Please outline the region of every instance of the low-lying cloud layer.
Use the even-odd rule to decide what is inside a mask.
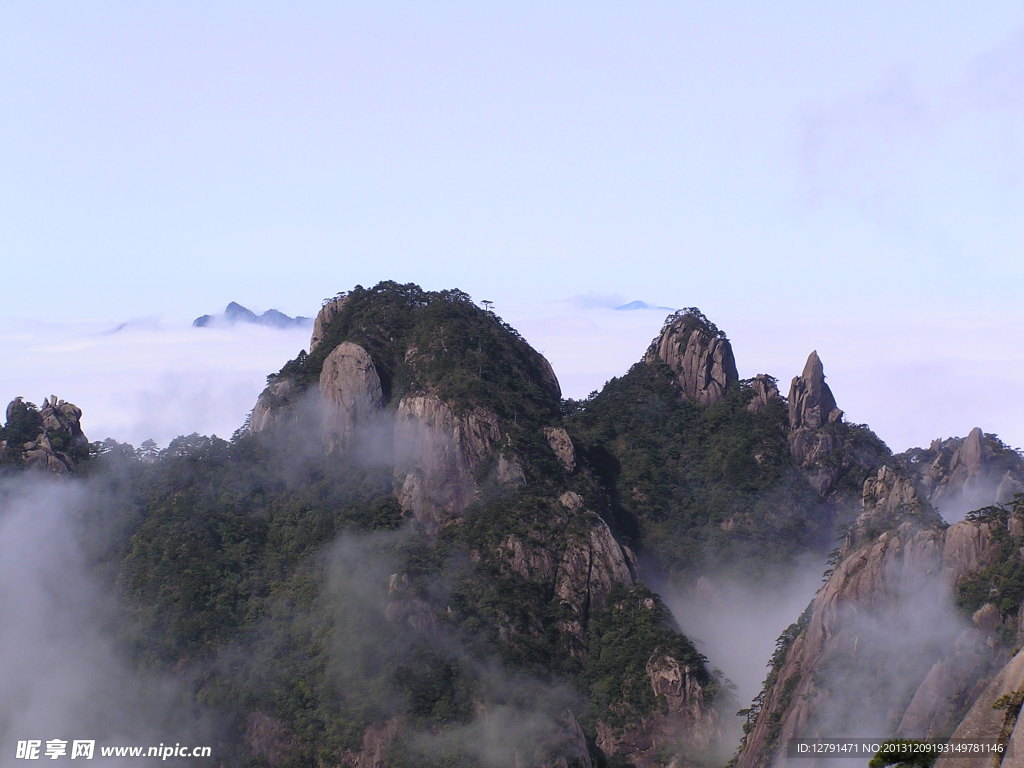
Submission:
[[[70,325],[8,323],[0,327],[0,345],[5,363],[0,372],[0,398],[12,399],[18,395],[38,404],[49,393],[73,402],[83,408],[83,430],[92,441],[110,437],[137,445],[148,438],[163,446],[176,436],[195,432],[229,437],[242,424],[270,374],[308,345],[309,328],[276,329],[247,325],[198,329],[151,319],[116,327],[111,324],[89,323]]]
[[[0,765],[13,765],[18,741],[66,740],[69,757],[73,740],[95,740],[93,766],[123,765],[125,758],[102,758],[100,746],[151,746],[164,745],[211,746],[215,733],[208,720],[197,718],[185,681],[156,674],[144,674],[131,667],[118,647],[125,621],[112,594],[100,587],[86,544],[96,532],[82,525],[81,512],[93,491],[78,482],[53,482],[49,477],[0,480],[0,613],[4,618],[0,641]],[[158,760],[135,760],[140,765],[160,764]]]
[[[974,425],[998,434],[1011,446],[1024,445],[1024,417],[1014,400],[1024,383],[1024,357],[1011,333],[1020,323],[1006,316],[956,319],[933,317],[856,319],[835,318],[724,316],[707,306],[702,308],[731,338],[742,378],[764,372],[777,377],[783,394],[813,348],[819,351],[833,392],[850,422],[866,422],[896,451],[927,444],[934,438],[966,435]],[[0,324],[0,399],[20,395],[36,403],[54,393],[84,408],[83,428],[90,439],[113,438],[135,444],[151,438],[164,445],[175,436],[194,432],[229,436],[241,425],[270,374],[308,345],[309,328],[275,329],[244,325],[198,329],[150,318],[123,325],[96,322],[65,325],[6,321]],[[552,363],[567,397],[583,398],[636,363],[660,329],[666,313],[661,310],[618,311],[612,306],[622,297],[590,296],[559,302],[496,308]],[[679,302],[700,304],[700,295]]]

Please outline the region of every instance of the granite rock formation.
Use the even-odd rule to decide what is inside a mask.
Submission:
[[[711,405],[721,400],[725,395],[726,390],[737,383],[738,375],[731,345],[726,336],[697,309],[691,308],[673,314],[668,319],[660,334],[651,344],[644,358],[645,363],[660,360],[667,364],[672,371],[676,382],[685,398],[700,405]]]
[[[965,438],[951,438],[933,441],[928,449],[908,452],[905,456],[915,474],[926,497],[947,519],[958,520],[966,511],[992,504],[1004,504],[1012,501],[1015,495],[1024,491],[1024,459],[993,435],[987,434],[975,426]]]
[[[321,342],[325,332],[333,320],[341,311],[344,306],[347,299],[347,294],[339,294],[335,298],[325,301],[314,320],[312,333],[309,348],[311,354]]]
[[[945,525],[912,479],[884,466],[864,484],[863,509],[837,554],[839,560],[805,614],[783,639],[737,763],[742,768],[788,764],[779,750],[792,738],[851,736],[858,730],[905,738],[935,738],[956,731],[958,739],[999,728],[1004,713],[990,714],[994,700],[1012,686],[1022,684],[1013,660],[1004,672],[997,672],[1009,657],[1007,641],[1018,644],[1021,634],[1016,605],[987,603],[966,616],[953,605],[957,589],[1008,558],[1022,557],[1012,544],[1024,534],[1024,509],[974,516],[950,526]]]
[[[0,461],[19,461],[30,467],[41,469],[60,475],[71,473],[79,462],[87,456],[89,443],[81,428],[82,409],[53,395],[45,398],[40,409],[18,397],[9,403],[6,409],[5,439],[0,442]]]

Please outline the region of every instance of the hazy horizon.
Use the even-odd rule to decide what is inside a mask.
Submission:
[[[0,372],[0,399],[20,396],[37,403],[52,393],[83,408],[83,428],[91,440],[112,438],[137,445],[148,438],[164,446],[174,437],[195,432],[229,437],[243,422],[268,377],[309,344],[310,325],[279,329],[242,323],[194,329],[187,318],[153,316],[118,322],[94,320],[78,323],[7,321],[0,324],[0,341],[8,364]],[[1024,419],[993,396],[972,396],[984,390],[984,382],[1019,376],[1017,361],[998,361],[999,336],[978,333],[972,325],[948,328],[943,339],[909,349],[875,343],[886,322],[808,324],[795,317],[758,318],[739,314],[731,317],[709,316],[732,340],[741,379],[764,373],[777,377],[781,394],[787,395],[790,378],[799,374],[811,349],[819,351],[828,379],[848,422],[867,423],[895,452],[927,445],[933,439],[965,435],[975,426],[998,435],[1013,448],[1024,444]],[[565,397],[582,399],[637,363],[669,313],[664,309],[616,310],[628,301],[617,295],[579,295],[560,301],[495,309],[553,364]],[[906,325],[926,338],[933,319],[925,317]],[[943,345],[963,347],[973,357],[944,354]],[[291,310],[296,314],[315,314],[317,307]]]

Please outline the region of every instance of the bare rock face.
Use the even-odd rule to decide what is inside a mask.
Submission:
[[[905,738],[932,738],[951,732],[966,708],[979,697],[996,656],[993,637],[1003,624],[998,610],[991,604],[981,607],[969,621],[953,605],[953,587],[963,578],[994,564],[1000,556],[1002,536],[991,521],[971,520],[946,527],[911,481],[886,467],[864,483],[863,510],[841,550],[841,560],[817,594],[801,624],[795,627],[771,673],[761,708],[739,756],[739,768],[770,766],[789,738],[853,736],[855,731],[894,735]],[[1015,513],[1005,524],[1010,534],[1024,525]]]
[[[992,436],[984,434],[980,428],[975,427],[965,438],[951,438],[933,441],[925,455],[932,458],[929,464],[920,468],[920,484],[928,499],[949,519],[959,518],[966,511],[997,503],[1011,502],[1015,494],[1024,491],[1024,460]]]
[[[747,410],[756,413],[763,411],[771,402],[781,400],[781,397],[774,378],[764,374],[758,374],[751,382],[754,395],[747,407]]]
[[[559,742],[556,750],[562,754],[557,757],[545,763],[543,768],[593,768],[585,735],[582,728],[574,715],[570,711],[566,711],[559,722]]]
[[[549,445],[563,467],[567,472],[571,472],[575,469],[576,463],[575,449],[571,440],[566,430],[560,427],[544,427],[543,431]]]
[[[460,515],[475,498],[478,490],[475,477],[481,466],[495,455],[500,444],[501,434],[497,416],[480,408],[459,416],[437,397],[432,395],[409,395],[401,399],[394,417],[395,477],[396,496],[404,511],[410,512],[420,521],[439,526]]]
[[[536,353],[534,361],[538,367],[543,385],[550,395],[557,400],[561,398],[561,391],[559,382],[553,368],[548,360],[540,353]]]
[[[740,768],[762,767],[774,764],[779,750],[792,738],[853,736],[849,729],[873,729],[865,732],[882,733],[892,727],[889,701],[905,699],[929,672],[930,659],[925,659],[918,669],[889,669],[883,662],[888,652],[894,660],[902,655],[901,636],[893,634],[884,645],[881,628],[894,622],[918,600],[936,600],[927,587],[941,571],[941,532],[921,530],[907,523],[852,552],[842,561],[814,599],[806,625],[791,641],[782,664],[772,672],[775,676],[764,697],[764,703],[737,761]],[[858,675],[853,670],[871,669],[870,675]],[[919,713],[918,718],[931,717],[931,710]]]
[[[395,573],[390,576],[388,586],[388,599],[384,609],[385,618],[392,622],[406,624],[421,637],[436,637],[438,628],[438,618],[430,604],[416,594],[406,573]]]
[[[720,331],[697,310],[692,308],[677,313],[669,318],[659,337],[653,341],[644,358],[645,363],[660,359],[672,369],[675,379],[685,398],[701,405],[710,405],[722,400],[727,389],[738,381],[738,374],[731,346],[724,333]]]
[[[815,349],[809,356],[802,373],[792,381],[789,396],[789,417],[791,431],[806,427],[812,429],[819,429],[827,424],[839,421],[842,417],[842,412],[838,409],[833,395],[825,380],[823,365]]]
[[[583,508],[582,499],[573,492],[565,492],[560,499],[561,504],[576,514],[577,522],[569,532],[566,545],[557,563],[553,577],[554,593],[567,610],[567,617],[561,621],[561,629],[570,637],[570,654],[582,657],[585,648],[584,635],[587,622],[591,613],[604,608],[613,589],[619,585],[632,586],[636,580],[636,571],[632,554],[617,542],[607,524],[597,514]]]
[[[811,352],[801,375],[792,380],[788,399],[790,432],[789,439],[791,452],[811,485],[824,497],[833,489],[843,470],[837,462],[830,460],[830,455],[842,446],[842,439],[826,426],[841,422],[843,413],[836,405],[832,392],[826,383],[822,363],[815,350]]]
[[[498,568],[505,573],[514,573],[526,580],[542,584],[560,603],[565,617],[559,623],[559,629],[564,633],[570,655],[581,658],[585,655],[587,622],[592,613],[604,608],[613,589],[618,585],[632,586],[637,580],[635,558],[632,552],[616,540],[606,522],[597,514],[587,509],[581,497],[575,492],[569,491],[562,494],[550,520],[545,524],[565,532],[563,538],[552,540],[539,531],[528,536],[508,534],[497,553]]]
[[[280,422],[286,416],[286,407],[297,394],[295,386],[291,379],[284,377],[279,377],[269,383],[259,396],[250,416],[250,429],[254,434],[265,430]]]
[[[0,459],[6,460],[12,455],[18,454],[26,465],[61,475],[72,472],[77,463],[88,452],[88,441],[81,428],[82,409],[53,395],[43,399],[43,406],[36,412],[31,404],[26,404],[20,396],[7,405],[6,413],[7,427],[20,432],[28,439],[14,447],[21,450],[13,450],[4,443],[0,445]],[[30,428],[32,433],[25,433]]]
[[[270,378],[267,386],[259,396],[249,418],[249,430],[254,433],[262,432],[289,419],[294,418],[293,407],[302,394],[288,376],[284,375]],[[347,301],[347,295],[340,295],[324,302],[314,321],[309,348],[310,354],[320,344],[329,325],[340,313]],[[336,449],[341,446],[336,440],[329,438],[327,443]],[[321,375],[321,391],[324,389]],[[335,371],[335,381],[339,372]]]
[[[1014,474],[1011,470],[1007,470],[1000,480],[1000,483],[997,487],[994,501],[997,504],[1006,504],[1012,501],[1014,497],[1018,494],[1024,493],[1024,480]]]
[[[1012,768],[1024,767],[1024,725],[1020,721],[1019,714],[1024,687],[1024,653],[1019,652],[1002,667],[980,695],[963,720],[952,734],[952,739],[1005,744],[1008,748],[1003,756],[995,755],[985,758],[985,765]],[[967,768],[982,762],[977,758],[944,756],[937,761],[936,768]]]
[[[966,575],[977,572],[995,560],[999,550],[998,536],[989,522],[980,521],[971,523],[961,522],[951,526],[946,530],[943,554],[943,568],[948,583],[954,583]]]
[[[899,474],[890,467],[882,466],[875,475],[865,480],[862,493],[862,512],[848,530],[842,552],[844,556],[866,540],[874,538],[884,531],[896,527],[905,522],[911,521],[920,525],[938,525],[942,521],[927,502],[919,498],[916,486],[912,480]]]
[[[386,721],[372,724],[364,731],[360,748],[359,750],[346,750],[342,757],[341,765],[345,768],[387,768],[387,754],[392,743],[403,727],[403,723],[400,718],[393,718]]]
[[[324,303],[315,318],[309,346],[309,352],[312,353],[322,340],[327,328],[333,320],[341,311],[347,301],[347,296],[339,296]]]
[[[349,448],[354,441],[359,430],[367,428],[384,405],[381,382],[373,362],[366,350],[358,344],[346,341],[338,345],[325,359],[319,381],[319,390],[325,404],[324,435],[328,454]]]

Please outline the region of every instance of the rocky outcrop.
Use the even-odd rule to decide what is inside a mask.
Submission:
[[[426,292],[414,286],[383,283],[369,290],[360,287],[325,302],[315,320],[308,355],[304,351],[272,377],[250,416],[250,430],[256,434],[281,424],[296,428],[291,442],[306,450],[321,435],[326,454],[353,456],[358,444],[359,461],[374,465],[393,464],[393,491],[404,511],[434,530],[461,515],[486,484],[513,487],[526,483],[528,468],[507,433],[525,417],[538,420],[558,414],[560,387],[548,362],[511,329],[475,306],[462,291]],[[553,425],[544,432],[553,453],[569,472],[575,465],[575,452],[565,429]],[[340,339],[344,319],[352,320],[356,339]],[[464,346],[472,333],[482,334],[475,351]],[[493,370],[506,377],[498,387]],[[349,317],[357,300],[359,317]]]
[[[605,754],[619,754],[637,768],[663,768],[666,754],[685,755],[694,764],[714,763],[721,734],[720,718],[695,670],[660,647],[652,653],[646,664],[645,673],[653,695],[661,704],[660,710],[625,728],[616,728],[604,720],[597,723],[596,744]],[[685,764],[676,756],[668,765],[680,767]]]
[[[359,432],[368,429],[380,413],[384,402],[381,382],[373,362],[366,350],[358,344],[346,341],[338,345],[325,359],[319,381],[319,390],[325,406],[324,421],[324,440],[328,453],[345,450],[355,442]]]
[[[566,711],[558,722],[559,730],[559,738],[555,749],[559,753],[557,757],[550,759],[544,764],[542,768],[594,768],[589,752],[586,737],[581,726],[571,711]]]
[[[794,431],[804,428],[819,429],[827,424],[835,423],[841,419],[843,414],[837,407],[835,399],[825,380],[823,365],[815,349],[809,356],[801,375],[792,380],[788,401],[790,429]]]
[[[920,499],[914,481],[899,474],[890,467],[884,466],[865,481],[862,493],[862,512],[848,530],[841,553],[843,557],[865,541],[873,539],[885,531],[896,527],[908,521],[919,525],[938,525],[942,521],[927,502]]]
[[[586,645],[585,634],[587,623],[592,613],[604,608],[613,589],[617,586],[632,586],[636,580],[635,558],[632,552],[616,540],[606,522],[597,514],[587,509],[581,497],[575,492],[569,491],[562,494],[549,519],[544,520],[544,528],[506,536],[496,554],[499,571],[513,573],[528,581],[541,584],[560,604],[562,618],[557,626],[565,636],[569,655],[580,658],[585,655]],[[543,532],[549,528],[560,530],[564,534],[557,541]]]
[[[659,359],[665,362],[673,372],[675,380],[685,398],[700,405],[711,405],[724,398],[726,390],[738,381],[738,374],[731,346],[725,334],[717,329],[700,311],[693,308],[676,313],[669,317],[659,337],[653,341],[644,357],[644,361],[650,363]]]
[[[951,438],[933,441],[928,449],[908,456],[914,459],[913,466],[917,470],[919,482],[927,498],[949,520],[960,519],[966,511],[997,503],[1009,503],[1017,493],[1024,492],[1024,459],[992,435],[987,435],[975,426],[965,438]]]
[[[751,388],[753,392],[753,396],[750,402],[747,406],[748,410],[754,413],[760,413],[772,402],[781,401],[781,397],[774,378],[765,374],[758,374],[751,381]]]
[[[390,576],[388,586],[388,598],[384,608],[384,615],[390,622],[405,623],[421,637],[436,637],[438,627],[438,619],[435,610],[428,602],[418,595],[406,573],[395,573]]]
[[[996,534],[994,520],[975,519],[946,527],[910,479],[884,467],[864,484],[863,510],[840,551],[840,561],[814,599],[804,621],[782,645],[751,730],[739,755],[738,768],[769,766],[789,738],[855,736],[854,731],[907,738],[931,738],[951,732],[967,707],[977,698],[992,664],[998,659],[996,635],[1004,623],[999,611],[991,604],[981,607],[969,621],[953,607],[953,587],[964,578],[997,562],[1006,533]],[[1015,513],[1006,524],[1009,531],[1024,530],[1024,523]]]
[[[341,765],[345,768],[387,768],[388,764],[387,759],[388,752],[395,739],[401,731],[404,725],[401,718],[392,718],[386,721],[371,724],[363,733],[360,749],[356,750],[350,749],[343,752]]]
[[[52,395],[43,399],[43,406],[38,409],[18,396],[6,408],[5,440],[0,445],[0,460],[19,460],[28,466],[63,475],[72,472],[78,463],[87,456],[89,443],[81,428],[82,409]]]
[[[327,329],[330,324],[340,313],[347,301],[347,295],[340,295],[332,299],[325,301],[313,322],[313,328],[310,340],[309,348],[309,352],[312,353],[322,340]]]
[[[571,440],[566,430],[561,427],[544,427],[543,431],[548,443],[556,457],[567,472],[572,472],[576,466],[576,460],[575,449]]]
[[[791,453],[810,484],[824,498],[834,490],[839,479],[852,463],[860,461],[860,458],[847,451],[843,457],[837,457],[844,445],[844,438],[840,429],[843,413],[837,406],[833,395],[825,380],[823,365],[815,350],[807,358],[802,374],[792,380],[788,399],[789,419],[789,442]]]
[[[478,490],[476,478],[482,467],[496,457],[502,436],[497,417],[484,409],[475,409],[467,413],[456,415],[449,406],[433,395],[410,395],[401,399],[394,417],[395,464],[394,477],[397,498],[403,509],[428,525],[439,526],[460,515],[476,497]],[[505,478],[516,476],[506,468]]]
[[[276,377],[270,382],[259,396],[249,418],[249,427],[251,432],[256,433],[261,432],[285,420],[290,414],[290,407],[298,394],[294,383],[289,377]]]
[[[559,502],[576,517],[574,529],[558,561],[553,576],[554,593],[569,614],[560,623],[560,628],[570,637],[570,654],[582,657],[585,648],[584,635],[586,624],[592,612],[603,609],[614,587],[620,585],[631,586],[635,581],[636,574],[632,554],[617,542],[607,524],[597,514],[583,508],[582,500],[575,492],[565,492]]]

